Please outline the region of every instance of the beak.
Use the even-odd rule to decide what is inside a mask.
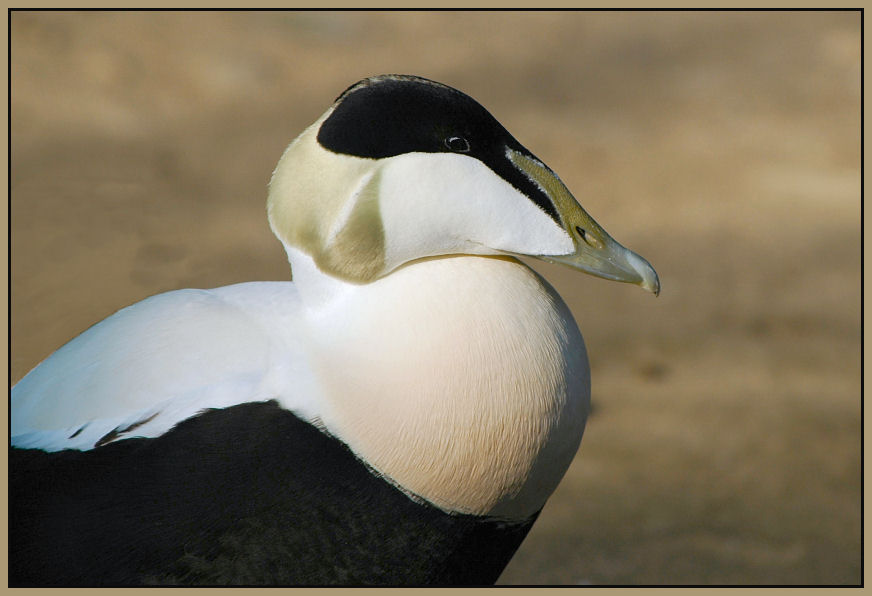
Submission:
[[[658,274],[645,259],[616,242],[580,205],[555,173],[531,156],[509,149],[508,155],[513,164],[517,167],[548,195],[556,207],[564,228],[573,240],[575,252],[564,255],[531,255],[548,262],[562,264],[605,279],[636,284],[658,296],[660,289]]]

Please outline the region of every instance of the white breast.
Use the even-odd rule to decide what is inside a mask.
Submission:
[[[406,489],[448,510],[521,518],[538,510],[556,487],[579,446],[589,403],[589,370],[583,340],[567,307],[549,284],[514,258],[448,257],[419,261],[375,282],[360,286],[325,305],[321,295],[310,323],[319,330],[311,347],[312,360],[324,390],[323,421],[371,465]],[[294,261],[295,278],[300,270],[298,257]]]

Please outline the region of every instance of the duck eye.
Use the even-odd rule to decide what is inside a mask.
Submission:
[[[469,151],[470,147],[468,142],[465,138],[456,136],[452,136],[445,139],[445,143],[446,147],[452,151],[465,153]]]

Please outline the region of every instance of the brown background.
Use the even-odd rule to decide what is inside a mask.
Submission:
[[[658,300],[638,289],[534,262],[569,302],[585,336],[592,365],[594,410],[578,457],[500,583],[858,583],[860,575],[860,14],[815,12],[525,13],[17,13],[12,16],[11,374],[13,382],[69,338],[119,308],[159,291],[289,277],[285,256],[265,223],[266,182],[284,147],[348,85],[365,76],[393,71],[423,75],[458,87],[482,102],[519,140],[556,170],[589,212],[622,243],[646,256],[659,271],[664,291]]]

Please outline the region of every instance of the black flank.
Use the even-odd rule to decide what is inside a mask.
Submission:
[[[208,411],[184,422],[156,439],[123,439],[86,452],[68,450],[52,453],[29,449],[9,449],[9,586],[89,586],[154,584],[255,585],[477,585],[494,583],[536,519],[511,524],[486,517],[447,514],[431,506],[417,503],[371,472],[342,444],[269,401]]]

